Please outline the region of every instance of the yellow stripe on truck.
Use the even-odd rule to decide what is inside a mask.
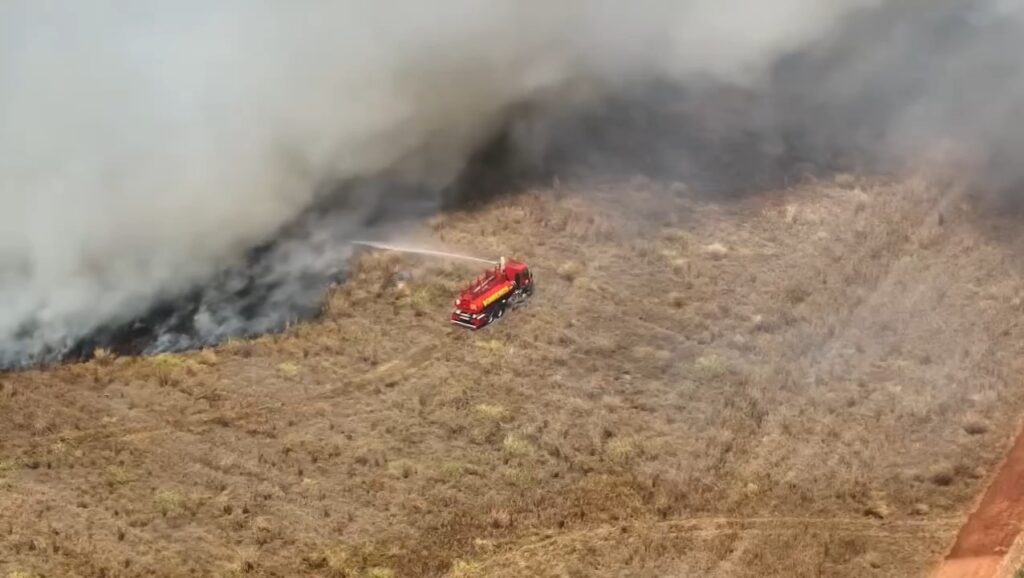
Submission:
[[[486,307],[490,305],[494,302],[502,297],[510,291],[510,287],[506,286],[488,298],[483,302],[483,306]]]

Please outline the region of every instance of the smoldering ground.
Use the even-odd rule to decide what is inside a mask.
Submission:
[[[226,2],[219,5],[101,2],[92,6],[15,2],[0,8],[0,192],[3,202],[1,263],[0,364],[7,367],[88,354],[94,346],[112,346],[131,352],[179,349],[272,330],[316,313],[325,284],[342,276],[349,240],[438,210],[556,174],[564,178],[612,178],[639,172],[720,194],[762,189],[812,170],[890,170],[904,166],[940,142],[970,160],[979,185],[1010,192],[1018,182],[1024,68],[1016,59],[1024,45],[1024,6],[1001,0],[824,3],[790,0],[760,3],[651,0],[627,5],[597,0],[558,4],[448,2],[381,8],[358,2],[281,5]]]

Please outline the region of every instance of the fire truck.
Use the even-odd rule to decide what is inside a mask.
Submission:
[[[470,286],[463,290],[456,301],[451,317],[451,322],[474,330],[479,329],[503,317],[506,311],[524,303],[534,293],[534,279],[526,263],[502,257],[495,267],[476,279]]]

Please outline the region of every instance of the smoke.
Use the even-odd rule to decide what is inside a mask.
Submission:
[[[927,162],[930,170],[959,171],[951,176],[1004,199],[1020,203],[1024,166],[1019,163],[1024,147],[1024,67],[1018,57],[1024,47],[1024,3],[1008,0],[893,0],[813,7],[790,5],[790,12],[772,3],[743,11],[718,6],[733,17],[729,38],[749,38],[740,29],[766,23],[773,50],[761,50],[743,65],[733,63],[713,72],[678,68],[642,79],[599,100],[526,124],[526,140],[542,143],[543,153],[535,164],[583,174],[646,172],[649,176],[684,180],[714,194],[730,194],[772,186],[811,171],[891,171]],[[703,53],[712,61],[722,42],[709,42],[705,31]],[[774,18],[799,22],[787,36]],[[829,15],[813,14],[814,8],[837,11]]]
[[[269,331],[315,310],[321,285],[342,275],[349,242],[431,212],[453,197],[477,194],[470,188],[505,162],[544,171],[618,168],[702,179],[726,190],[753,174],[777,176],[800,161],[822,164],[904,159],[945,138],[976,156],[999,187],[1016,183],[1024,78],[1020,64],[1024,9],[1010,1],[773,0],[754,4],[732,0],[569,0],[555,3],[521,0],[368,3],[364,0],[251,1],[9,0],[0,4],[0,325],[0,366],[14,366],[84,353],[97,343],[139,342],[133,349],[155,351],[213,343],[228,336]]]
[[[973,0],[965,2],[941,0],[934,2],[889,2],[852,15],[832,34],[776,62],[769,84],[761,89],[763,107],[757,114],[770,119],[767,126],[791,139],[787,144],[813,160],[856,161],[876,166],[901,166],[937,149],[981,163],[970,177],[991,183],[996,177],[1007,187],[1024,174],[997,166],[1000,155],[1016,156],[1023,149],[1013,144],[1022,120],[1021,98],[1024,93],[1024,68],[1014,55],[1021,50],[1024,27],[1024,4],[1002,0]]]

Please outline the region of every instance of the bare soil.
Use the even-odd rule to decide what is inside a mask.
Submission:
[[[1021,525],[1024,520],[1024,438],[1020,438],[1014,446],[1005,463],[984,496],[978,508],[969,518],[950,553],[949,558],[957,558],[1005,554],[1013,544],[1021,529]]]
[[[969,516],[946,559],[936,572],[935,578],[1010,578],[1019,575],[1019,562],[1020,552],[1014,552],[1014,547],[1020,538],[1022,524],[1024,520],[1024,435],[1019,435],[1016,441],[975,511]]]
[[[499,200],[481,209],[439,216],[422,234],[451,249],[522,258],[535,270],[539,290],[532,303],[477,334],[449,326],[446,317],[457,288],[478,272],[473,267],[380,253],[362,256],[353,280],[333,290],[322,318],[280,334],[183,355],[125,359],[103,354],[88,363],[0,376],[0,576],[311,576],[377,578],[408,576],[708,576],[712,577],[927,576],[942,559],[1009,447],[1024,409],[1021,240],[1013,218],[990,215],[972,198],[910,178],[891,182],[843,177],[738,200],[722,200],[638,180],[630,184],[542,190]]]

